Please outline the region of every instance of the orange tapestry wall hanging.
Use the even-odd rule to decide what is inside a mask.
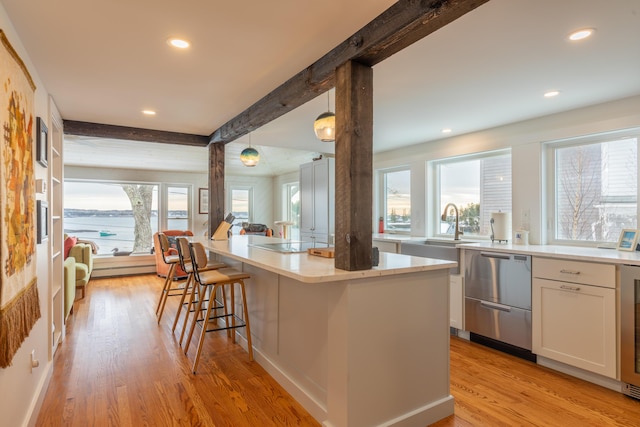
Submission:
[[[15,354],[41,315],[40,311],[36,272],[35,191],[33,149],[33,136],[34,120],[33,113],[35,86],[24,64],[7,39],[4,32],[0,29],[0,77],[2,81],[0,104],[0,118],[2,126],[2,148],[0,152],[0,216],[0,369],[10,365]]]

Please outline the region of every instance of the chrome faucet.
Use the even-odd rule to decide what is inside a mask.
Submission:
[[[447,211],[449,207],[453,207],[455,214],[455,223],[454,240],[460,240],[459,236],[464,234],[463,233],[463,232],[459,230],[459,213],[458,209],[456,205],[452,203],[448,203],[445,207],[442,215],[441,218],[442,221],[446,221],[447,213]]]

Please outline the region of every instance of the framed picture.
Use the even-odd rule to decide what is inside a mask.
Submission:
[[[616,249],[623,251],[636,251],[636,246],[638,239],[638,230],[634,229],[622,229],[617,245]]]
[[[36,159],[42,166],[47,167],[48,163],[48,129],[45,124],[43,119],[41,117],[37,117],[36,155]]]
[[[199,214],[208,214],[208,188],[199,188]]]
[[[39,244],[46,240],[47,240],[49,232],[48,227],[48,202],[41,200],[37,200],[37,243]]]

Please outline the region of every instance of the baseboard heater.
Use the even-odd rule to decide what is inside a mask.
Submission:
[[[143,274],[156,273],[156,265],[130,265],[128,266],[117,266],[103,267],[99,268],[95,266],[92,273],[92,276],[97,278],[102,277],[109,277],[131,275]]]
[[[529,350],[506,343],[471,332],[470,335],[470,341],[483,345],[508,354],[536,363],[537,363],[537,356]]]

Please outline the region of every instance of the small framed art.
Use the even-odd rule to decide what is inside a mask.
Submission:
[[[48,202],[41,200],[37,200],[37,243],[39,244],[46,240],[47,240],[49,232],[48,225]]]
[[[48,163],[48,129],[41,117],[37,117],[37,121],[36,150],[36,159],[42,166],[47,167]]]
[[[198,210],[199,214],[208,214],[208,188],[199,188],[199,208]]]
[[[638,230],[634,229],[622,229],[616,248],[622,251],[635,251],[638,239]]]

